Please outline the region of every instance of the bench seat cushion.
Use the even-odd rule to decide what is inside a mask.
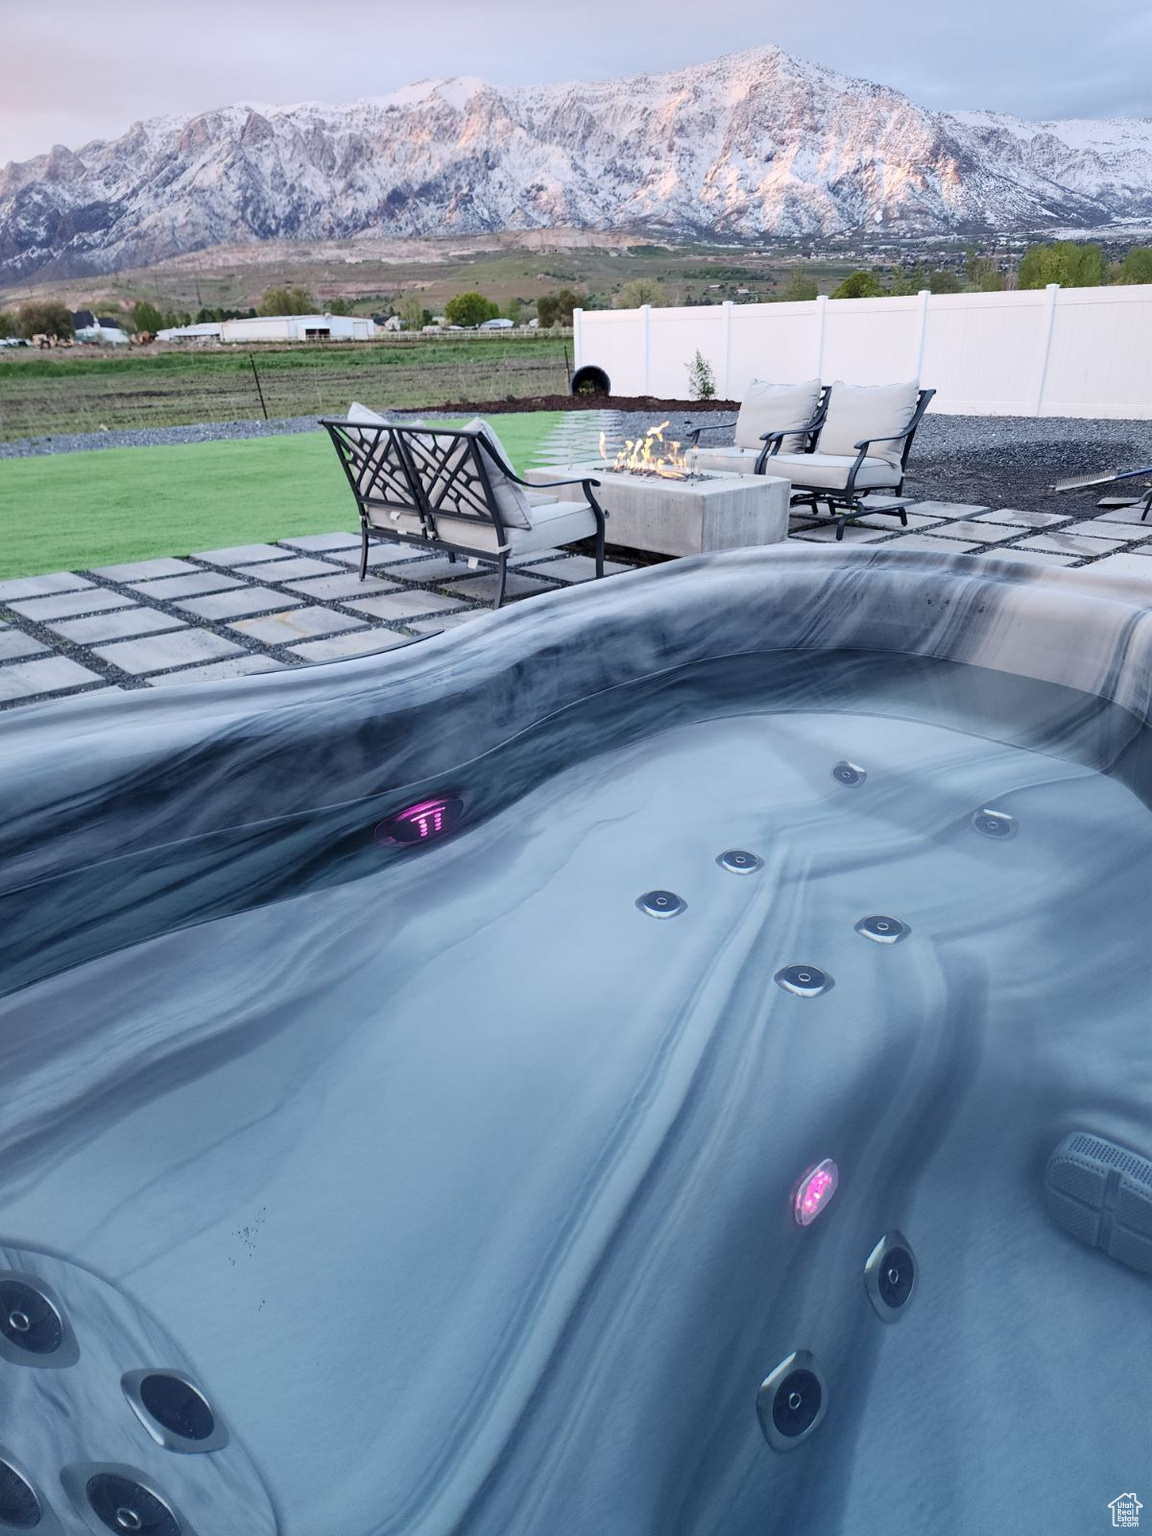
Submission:
[[[770,472],[791,480],[793,488],[809,487],[832,490],[844,490],[852,467],[857,458],[856,454],[782,454],[769,460]],[[902,473],[899,465],[894,466],[884,458],[867,457],[863,462],[855,480],[855,489],[895,488],[900,482]]]
[[[532,526],[528,529],[506,525],[505,531],[510,553],[527,553],[568,543],[595,535],[596,519],[587,502],[582,499],[531,505]],[[494,526],[480,521],[440,515],[436,520],[439,537],[445,542],[492,557],[499,552]],[[378,513],[370,508],[370,522],[383,532],[399,532],[409,536],[422,537],[422,525],[418,516],[405,512],[395,515],[382,507]]]

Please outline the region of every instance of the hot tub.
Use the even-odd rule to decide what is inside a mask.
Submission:
[[[167,692],[97,697],[7,716],[1,737],[4,997],[0,1017],[0,1530],[167,1536],[852,1536],[1106,1529],[1116,1499],[1152,1500],[1151,1281],[1150,617],[1135,584],[970,558],[805,547],[704,557],[546,597],[384,656]]]

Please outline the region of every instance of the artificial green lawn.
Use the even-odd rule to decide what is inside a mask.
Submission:
[[[0,579],[63,570],[77,570],[314,533],[354,530],[358,525],[355,503],[326,432],[151,448],[126,448],[0,460]],[[560,418],[560,412],[502,414],[494,423],[517,471],[524,473],[542,440]]]

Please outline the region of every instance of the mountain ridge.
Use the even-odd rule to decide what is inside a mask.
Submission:
[[[344,239],[365,233],[398,238],[571,226],[593,230],[644,228],[674,236],[742,239],[827,237],[861,231],[904,236],[1071,227],[1094,229],[1152,214],[1152,120],[1115,119],[1032,122],[999,112],[927,110],[893,88],[841,75],[766,45],[680,69],[613,80],[499,88],[472,76],[428,80],[345,104],[234,104],[190,115],[163,115],[134,124],[121,137],[48,152],[0,169],[0,277],[69,276],[140,266],[200,248],[273,239]]]

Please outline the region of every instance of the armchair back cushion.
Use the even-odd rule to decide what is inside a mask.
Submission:
[[[855,444],[864,439],[886,438],[902,431],[911,421],[918,403],[919,381],[913,380],[906,383],[876,386],[859,386],[836,381],[831,388],[825,421],[820,431],[816,447],[817,454],[856,455]],[[900,465],[904,445],[902,441],[874,443],[868,450],[869,457],[883,459],[895,467]]]
[[[741,404],[735,430],[734,442],[738,448],[762,449],[761,437],[766,433],[797,430],[807,424],[815,414],[821,388],[820,379],[812,379],[796,385],[781,385],[755,380],[748,386]],[[804,446],[802,437],[791,437],[782,442],[780,451],[798,451]]]

